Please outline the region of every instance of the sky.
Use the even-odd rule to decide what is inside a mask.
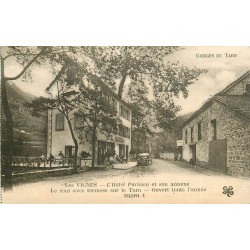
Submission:
[[[208,72],[200,76],[198,80],[195,83],[188,87],[189,94],[186,99],[181,95],[175,100],[177,104],[181,106],[180,114],[184,114],[192,112],[196,110],[211,96],[223,89],[250,69],[250,47],[182,47],[181,49],[168,56],[167,60],[171,62],[179,61],[183,65],[189,68],[193,68],[194,67],[207,69]],[[49,68],[41,68],[38,66],[33,66],[32,74],[33,82],[23,82],[17,79],[14,83],[24,91],[37,96],[45,95],[45,89],[49,84],[53,78],[52,74],[50,72]],[[22,68],[12,60],[8,60],[6,64],[6,76],[12,76],[17,74]],[[227,55],[234,54],[231,58]]]
[[[200,76],[196,82],[188,87],[189,92],[189,96],[185,99],[180,95],[179,99],[176,99],[176,103],[180,105],[182,108],[181,114],[192,112],[196,110],[210,97],[223,89],[250,69],[250,47],[184,47],[183,49],[172,54],[169,58],[170,61],[178,61],[189,68],[195,67],[207,69],[207,73]],[[229,57],[228,54],[236,54],[236,57]],[[220,56],[216,57],[218,53]]]

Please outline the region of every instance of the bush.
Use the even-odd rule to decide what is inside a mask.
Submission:
[[[194,164],[194,160],[191,158],[189,161],[190,164]]]
[[[81,155],[81,159],[86,159],[92,156],[91,155],[91,154],[85,151],[83,151],[79,154]]]

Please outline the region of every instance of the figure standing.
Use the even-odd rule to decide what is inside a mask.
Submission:
[[[54,157],[50,152],[50,156],[48,157],[48,161],[46,162],[49,162],[51,168],[52,164],[53,160],[54,162]]]
[[[59,158],[59,165],[62,164],[63,164],[63,160],[64,156],[62,152],[63,151],[60,151],[58,156]]]

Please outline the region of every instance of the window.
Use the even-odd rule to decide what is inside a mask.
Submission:
[[[127,109],[126,113],[127,119],[128,120],[130,121],[130,111]]]
[[[126,137],[124,138],[129,138],[130,140],[130,129],[128,127],[121,125],[119,125],[119,136]]]
[[[198,125],[198,140],[202,140],[202,135],[201,126],[201,122],[199,122]]]
[[[71,157],[75,155],[75,146],[65,146],[65,157]]]
[[[213,140],[217,140],[217,128],[216,119],[215,119],[210,122],[211,128],[211,139]]]
[[[56,131],[63,131],[64,129],[64,115],[60,113],[56,115]]]
[[[113,98],[111,98],[111,104],[117,111],[117,101]]]
[[[119,108],[119,115],[122,116],[122,105],[120,105]]]
[[[119,111],[119,115],[130,121],[130,112],[127,108],[120,104]]]
[[[191,127],[191,142],[195,141],[194,140],[194,127]]]
[[[250,95],[250,84],[246,84],[245,91],[246,94],[249,95]]]
[[[119,125],[119,136],[123,136],[123,126],[121,125]]]
[[[185,130],[185,142],[187,145],[188,141],[188,132],[189,131]]]

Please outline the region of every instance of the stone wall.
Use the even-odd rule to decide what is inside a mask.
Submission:
[[[175,160],[174,159],[175,156],[173,152],[165,152],[163,153],[159,153],[160,160],[161,159]]]
[[[250,176],[250,119],[236,111],[214,100],[210,107],[209,107],[196,117],[183,128],[183,139],[184,143],[183,150],[183,160],[189,161],[191,157],[191,153],[189,144],[190,142],[190,128],[194,125],[194,142],[197,142],[196,146],[197,164],[203,166],[207,166],[208,162],[209,143],[212,139],[211,134],[211,126],[210,121],[216,119],[217,127],[217,139],[227,139],[227,174],[233,175]],[[198,122],[202,122],[202,140],[198,141]],[[188,144],[185,144],[185,130],[188,129]]]
[[[226,95],[241,95],[245,94],[245,84],[248,83],[249,85],[250,81],[250,76],[247,77],[243,80],[231,87],[226,91],[225,92]]]
[[[207,166],[208,158],[208,151],[209,131],[209,108],[205,109],[200,115],[197,116],[186,125],[183,130],[183,143],[184,141],[183,150],[183,159],[189,162],[190,159],[192,158],[191,151],[189,144],[191,143],[191,127],[193,127],[194,131],[194,137],[193,142],[196,142],[196,158],[197,164],[203,166]],[[201,121],[201,126],[202,140],[198,140],[198,123],[200,123]],[[185,143],[185,130],[189,131],[188,132],[187,143]]]
[[[218,122],[218,139],[227,139],[227,173],[233,175],[250,176],[250,161],[249,156],[250,148],[250,119],[236,111],[233,110],[220,103],[216,102],[211,110],[211,119],[217,118]]]

